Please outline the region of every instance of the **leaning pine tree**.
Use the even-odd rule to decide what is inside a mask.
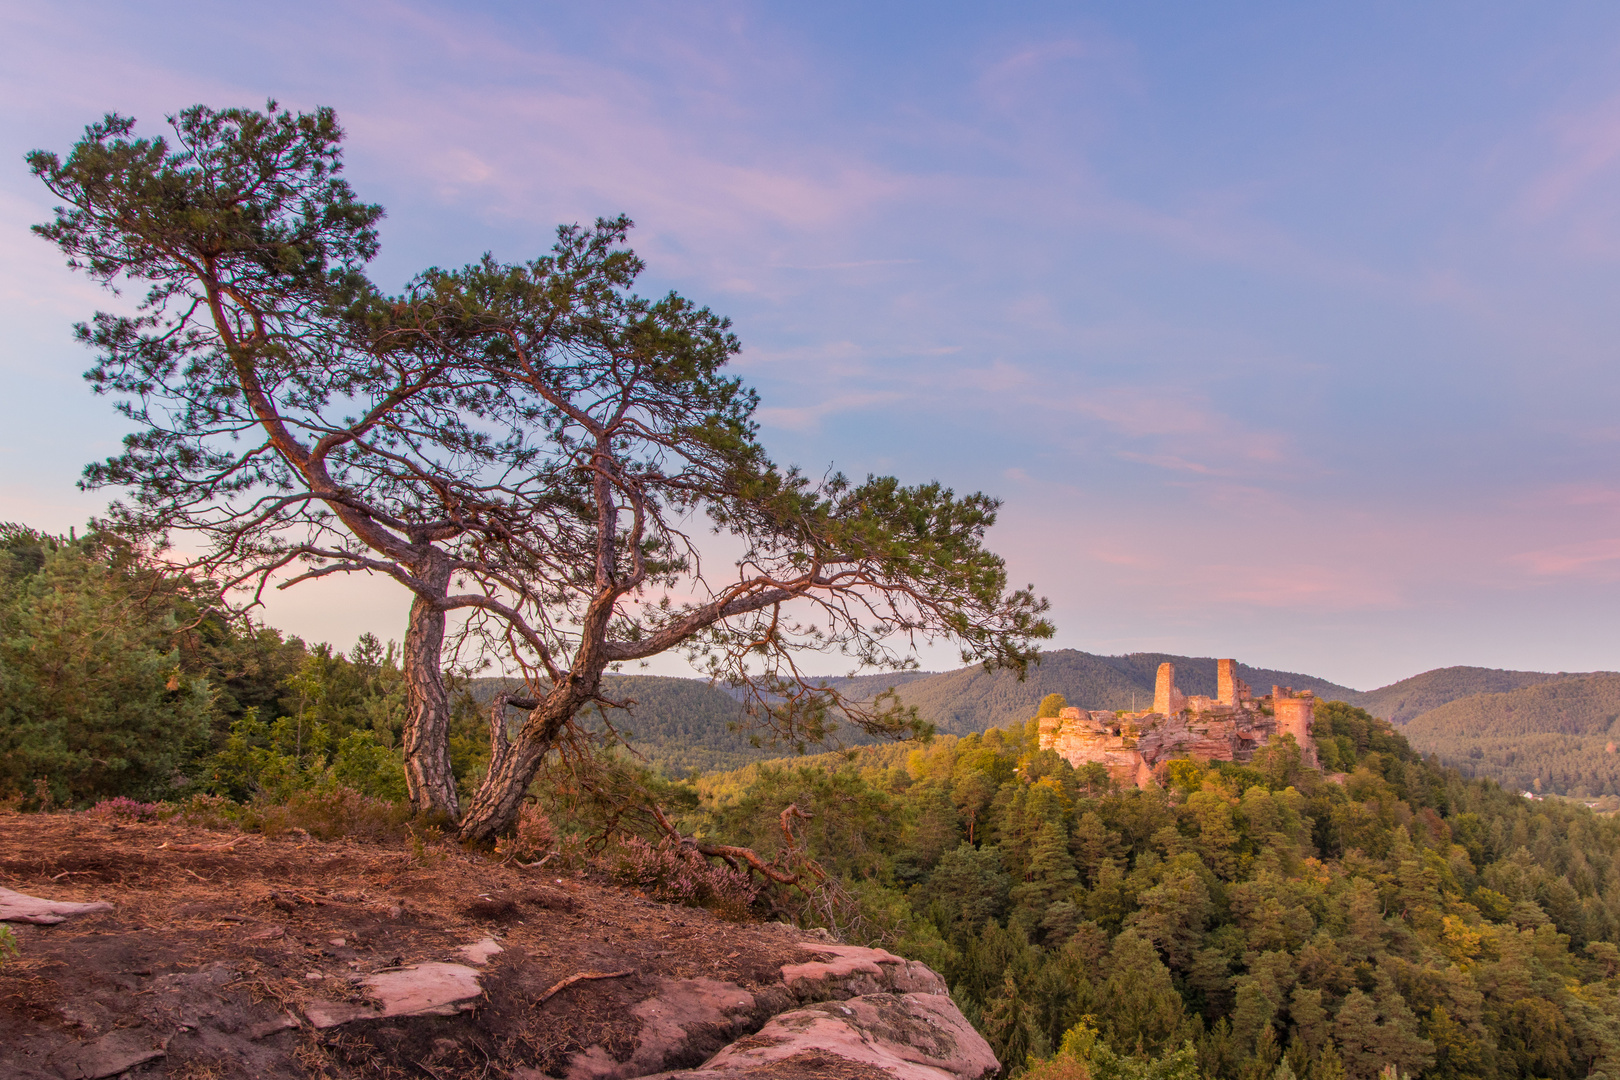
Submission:
[[[91,126],[64,159],[43,150],[28,155],[32,170],[62,202],[53,220],[34,229],[110,290],[139,290],[133,311],[99,313],[76,331],[99,355],[87,378],[98,393],[112,394],[134,428],[119,455],[87,467],[83,487],[124,489],[108,520],[127,535],[163,541],[179,531],[200,555],[188,567],[218,580],[237,607],[252,609],[264,591],[345,572],[385,575],[409,589],[412,599],[401,657],[410,696],[403,737],[409,795],[415,809],[456,819],[460,808],[448,750],[450,710],[443,656],[449,615],[467,607],[503,609],[489,590],[451,591],[455,574],[490,575],[468,543],[480,531],[503,537],[519,527],[499,482],[499,466],[513,457],[481,423],[492,389],[453,355],[415,349],[421,328],[409,312],[392,306],[365,277],[364,266],[376,254],[380,207],[360,202],[341,175],[341,131],[330,109],[295,115],[271,103],[265,111],[193,107],[170,119],[174,139],[133,137],[134,121],[114,114]],[[561,309],[606,287],[588,279],[603,266],[575,260],[549,286]]]
[[[799,746],[825,738],[838,714],[867,732],[900,737],[926,727],[890,694],[868,702],[848,700],[803,674],[795,657],[812,650],[842,655],[859,667],[904,668],[918,641],[950,638],[960,645],[963,659],[1023,670],[1035,656],[1035,641],[1052,633],[1031,590],[1009,590],[1003,561],[982,544],[998,503],[981,493],[962,497],[937,484],[908,487],[886,476],[855,483],[838,474],[819,482],[772,464],[757,439],[755,394],[724,368],[739,346],[726,321],[674,294],[652,302],[628,291],[643,264],[622,246],[629,223],[622,219],[562,229],[552,254],[525,265],[503,265],[488,258],[459,271],[426,273],[398,304],[421,320],[424,350],[453,355],[497,391],[491,415],[507,426],[501,444],[518,448],[506,491],[524,526],[507,535],[479,534],[480,555],[503,574],[480,579],[510,610],[476,613],[529,675],[528,715],[513,733],[497,704],[491,715],[492,762],[461,823],[462,836],[487,840],[508,828],[542,762],[587,705],[620,705],[601,696],[604,671],[679,650],[714,678],[745,689],[753,712],[779,736]],[[586,297],[558,295],[555,282],[581,258],[613,269],[592,277],[613,287]],[[703,536],[719,537],[707,545],[731,557],[705,560]]]
[[[102,352],[91,381],[126,396],[124,411],[138,425],[121,456],[89,469],[87,483],[126,486],[133,496],[114,513],[123,526],[157,535],[185,529],[207,540],[206,566],[239,591],[353,571],[391,575],[414,593],[404,659],[412,697],[404,749],[414,805],[458,815],[462,836],[486,842],[510,827],[542,762],[575,732],[583,709],[628,705],[602,696],[604,672],[674,650],[749,695],[756,717],[795,746],[826,738],[837,714],[868,732],[900,736],[926,727],[891,696],[852,702],[803,675],[796,657],[810,650],[844,655],[855,667],[905,668],[920,640],[954,639],[966,660],[1023,670],[1051,629],[1033,592],[1008,589],[1004,563],[983,545],[996,500],[887,478],[810,480],[767,459],[751,417],[758,398],[724,369],[739,347],[725,320],[675,295],[649,302],[630,290],[643,265],[624,245],[627,219],[562,229],[551,254],[519,266],[491,261],[421,275],[404,295],[386,299],[363,277],[380,209],[360,204],[336,177],[339,133],[330,111],[294,116],[190,109],[175,122],[181,146],[128,138],[133,122],[112,116],[91,128],[66,161],[36,152],[30,164],[68,205],[41,231],[103,282],[149,282],[149,295],[134,316],[101,315],[79,333]],[[441,652],[451,611],[465,613],[457,641],[526,674],[527,698],[498,699],[490,717],[491,767],[462,814],[449,771]],[[528,710],[514,729],[504,712],[508,703]]]

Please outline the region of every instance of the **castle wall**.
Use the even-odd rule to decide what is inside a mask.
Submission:
[[[1181,712],[1186,706],[1186,698],[1175,688],[1175,669],[1173,664],[1167,662],[1160,665],[1157,672],[1153,712],[1167,716]]]
[[[1314,716],[1315,696],[1308,690],[1296,696],[1291,689],[1273,686],[1273,705],[1277,734],[1290,733],[1301,748],[1303,763],[1312,768],[1319,768],[1314,739],[1311,732]]]
[[[1238,677],[1236,661],[1232,659],[1218,659],[1217,664],[1217,680],[1218,686],[1217,699],[1222,705],[1236,706],[1251,699],[1251,691],[1248,685]]]
[[[1066,707],[1058,717],[1041,718],[1039,747],[1054,750],[1076,767],[1093,762],[1103,764],[1116,784],[1142,786],[1154,784],[1155,769],[1175,757],[1191,757],[1201,761],[1249,761],[1256,750],[1281,733],[1293,734],[1308,767],[1319,768],[1311,727],[1314,717],[1315,696],[1308,691],[1295,695],[1291,688],[1273,687],[1271,715],[1263,708],[1267,699],[1255,700],[1248,686],[1237,676],[1233,660],[1218,662],[1219,700],[1201,696],[1187,698],[1175,686],[1173,664],[1162,664],[1157,674],[1153,712],[1123,714]]]

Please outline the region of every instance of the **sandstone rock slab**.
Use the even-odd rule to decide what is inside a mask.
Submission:
[[[948,994],[948,990],[941,978],[924,964],[908,960],[878,948],[808,942],[801,942],[799,948],[834,959],[785,965],[781,967],[784,983],[802,997],[807,993],[823,992],[835,997],[851,997],[884,992],[937,994]]]
[[[456,951],[470,964],[476,966],[485,966],[493,956],[505,951],[493,938],[485,938],[480,941],[459,947]]]
[[[465,965],[439,962],[427,962],[371,975],[360,981],[378,1005],[325,1001],[312,1001],[303,1010],[313,1027],[328,1028],[359,1020],[418,1015],[453,1015],[470,1007],[466,1003],[483,995],[478,971]]]
[[[165,1056],[165,1048],[149,1031],[134,1029],[118,1029],[92,1042],[69,1048],[52,1058],[52,1064],[69,1080],[95,1080],[120,1074],[139,1064]]]
[[[816,1004],[777,1015],[754,1035],[727,1046],[697,1069],[661,1074],[662,1080],[711,1080],[772,1075],[772,1070],[813,1056],[835,1059],[860,1069],[877,1070],[896,1080],[980,1080],[994,1074],[1000,1066],[984,1039],[970,1026],[948,997],[934,994],[879,994]]]
[[[113,911],[113,905],[105,902],[80,903],[48,900],[31,896],[0,887],[0,921],[7,921],[48,925],[62,922],[69,917],[103,911]]]
[[[571,1058],[566,1080],[620,1080],[647,1075],[674,1062],[699,1060],[733,1037],[755,1026],[756,997],[736,984],[705,978],[685,979],[661,979],[655,993],[633,1007],[630,1013],[640,1021],[637,1047],[627,1061],[617,1061],[600,1046],[593,1046]]]

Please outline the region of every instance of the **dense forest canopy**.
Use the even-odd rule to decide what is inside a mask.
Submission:
[[[1284,741],[1242,766],[1173,762],[1167,790],[1114,790],[1038,746],[1034,722],[935,742],[920,749],[876,748],[799,763],[766,763],[699,781],[698,826],[769,849],[777,843],[772,812],[790,800],[816,814],[809,848],[860,891],[867,929],[946,974],[957,1000],[1009,1065],[1056,1054],[1068,1033],[1092,1031],[1091,1071],[1114,1072],[1132,1054],[1165,1075],[1190,1062],[1210,1077],[1370,1078],[1388,1066],[1415,1077],[1572,1077],[1613,1073],[1620,1048],[1620,823],[1568,805],[1529,801],[1421,759],[1389,725],[1346,703],[1328,703],[1317,724],[1349,774],[1341,785],[1300,766],[1298,750]]]

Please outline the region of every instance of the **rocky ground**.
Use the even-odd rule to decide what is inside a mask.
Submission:
[[[455,849],[229,833],[174,825],[108,822],[86,814],[0,815],[0,915],[16,932],[21,953],[0,970],[0,1076],[13,1080],[164,1076],[194,1080],[237,1078],[628,1078],[633,1077],[977,1080],[996,1071],[995,1060],[927,968],[880,951],[843,946],[779,924],[737,924],[584,879],[503,865]],[[111,904],[110,909],[71,910],[75,904]]]

